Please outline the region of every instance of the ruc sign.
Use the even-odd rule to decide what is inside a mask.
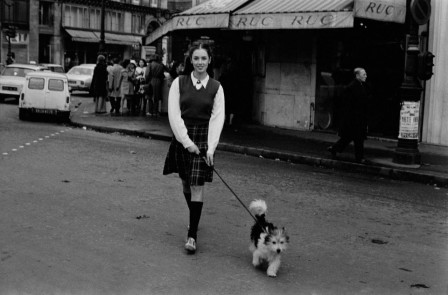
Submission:
[[[237,30],[269,29],[308,29],[331,28],[342,28],[353,27],[353,13],[350,11],[343,11],[339,12],[316,12],[302,13],[250,14],[236,14],[231,16],[230,21],[230,29]]]
[[[183,15],[177,16],[173,18],[172,26],[172,30],[191,29],[217,28],[227,28],[229,23],[229,14],[225,13],[226,14],[216,14],[194,15]]]
[[[405,21],[406,11],[406,0],[355,0],[354,9],[355,13],[355,17],[378,20],[379,21],[402,23],[406,22]]]

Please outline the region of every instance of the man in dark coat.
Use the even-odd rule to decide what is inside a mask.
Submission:
[[[341,119],[342,117],[339,133],[340,139],[333,145],[328,148],[328,150],[332,155],[334,159],[338,153],[341,153],[353,140],[355,151],[355,160],[359,163],[365,163],[364,154],[364,141],[366,138],[368,120],[367,122],[369,104],[371,97],[371,93],[366,82],[367,75],[365,70],[362,68],[355,68],[354,70],[355,78],[345,89],[342,102],[342,110]]]
[[[151,61],[147,66],[145,77],[146,84],[150,84],[151,86],[152,92],[148,102],[149,106],[149,115],[158,116],[159,112],[158,113],[159,103],[163,97],[163,90],[162,88],[165,75],[164,76],[165,68],[161,61],[160,55],[155,54]]]
[[[97,64],[94,69],[90,90],[92,96],[93,96],[95,103],[95,113],[100,114],[106,113],[106,100],[108,96],[108,91],[107,87],[108,75],[107,66],[105,58],[103,55],[99,55],[97,59]]]

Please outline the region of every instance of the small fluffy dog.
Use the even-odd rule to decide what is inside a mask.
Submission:
[[[272,224],[266,221],[265,216],[267,210],[267,206],[265,200],[255,200],[250,203],[249,210],[255,215],[257,222],[252,226],[251,233],[251,240],[252,242],[249,249],[253,254],[253,265],[257,267],[264,263],[268,263],[267,271],[267,275],[271,277],[276,277],[281,261],[281,253],[286,250],[289,242],[289,238],[284,228],[279,229]]]

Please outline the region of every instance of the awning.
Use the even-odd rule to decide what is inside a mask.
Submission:
[[[66,31],[71,37],[73,41],[79,42],[83,42],[96,43],[100,41],[100,39],[96,36],[94,32],[88,31],[75,30],[71,29],[66,29]]]
[[[130,35],[125,35],[110,33],[105,33],[105,42],[110,44],[127,45],[138,45],[142,43],[142,36]],[[99,39],[100,35],[100,32],[95,32]]]
[[[142,36],[132,35],[125,35],[110,33],[105,33],[105,40],[106,44],[127,45],[137,45],[142,43]],[[65,29],[68,34],[72,37],[72,40],[77,42],[98,43],[100,40],[100,32],[94,31],[86,31],[71,29]]]
[[[330,28],[342,28],[353,27],[353,0],[343,0],[339,1],[329,0],[317,0],[311,1],[299,0],[285,0],[281,1],[263,0],[258,0],[250,3],[232,14],[230,21],[230,29],[239,30],[278,29],[307,29]]]
[[[398,22],[404,22],[406,11],[406,0],[288,0],[211,0],[176,15],[170,20],[146,37],[146,45],[150,44],[156,40],[174,30],[215,28],[219,29],[242,30],[287,29],[316,29],[339,28],[351,28],[354,24],[354,17],[368,18],[385,21]]]
[[[145,45],[150,44],[161,37],[174,30],[193,29],[198,29],[229,28],[229,23],[230,15],[244,4],[252,0],[210,0],[199,5],[193,7],[176,15],[170,20],[163,25],[152,32],[146,39]]]

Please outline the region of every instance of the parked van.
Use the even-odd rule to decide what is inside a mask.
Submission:
[[[23,120],[35,115],[49,115],[57,117],[64,120],[68,120],[70,115],[70,96],[67,75],[48,71],[41,71],[26,74],[26,81],[19,98],[19,119]]]

